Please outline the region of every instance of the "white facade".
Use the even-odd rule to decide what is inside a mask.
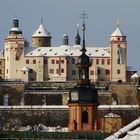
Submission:
[[[39,33],[38,28],[32,37],[34,37],[33,41],[33,48],[26,45],[26,41],[23,37],[21,32],[21,30],[19,34],[13,27],[11,32],[5,40],[4,47],[5,71],[5,79],[20,79],[26,81],[63,81],[74,80],[78,79],[78,70],[75,64],[77,59],[81,54],[81,46],[79,45],[70,46],[65,44],[60,46],[54,47],[55,46],[50,46],[45,47],[45,46],[34,47],[34,43],[40,41],[41,34],[49,36],[48,32],[45,33],[46,29],[45,28],[42,24],[39,27]],[[111,34],[109,46],[104,48],[100,47],[86,47],[87,51],[86,54],[90,57],[92,64],[90,68],[89,75],[91,81],[119,81],[126,82],[126,69],[127,63],[126,65],[127,60],[126,56],[126,37],[120,30],[118,26],[114,33]]]

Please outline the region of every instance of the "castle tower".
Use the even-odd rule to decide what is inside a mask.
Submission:
[[[19,27],[19,20],[16,18],[14,18],[13,21],[13,25],[9,32],[9,33],[8,37],[4,40],[4,49],[5,65],[5,78],[8,79],[16,79],[20,78],[19,70],[22,66],[20,65],[24,65],[23,60],[22,62],[24,55],[24,47],[26,47],[27,43],[27,42],[22,35],[22,32]]]
[[[50,34],[46,29],[43,24],[43,22],[41,22],[41,23],[37,29],[32,36],[32,46],[35,47],[50,47],[51,45],[51,38],[52,38]]]
[[[110,39],[110,47],[111,59],[110,57],[111,61],[111,68],[110,77],[110,81],[113,81],[126,82],[126,75],[127,59],[127,46],[126,35],[120,30],[119,23],[117,23],[117,27],[115,31],[111,34]]]
[[[83,21],[83,26],[82,28],[83,32],[83,36],[82,53],[78,58],[77,62],[76,66],[77,65],[79,72],[79,79],[77,83],[77,86],[73,87],[70,91],[69,96],[68,107],[69,105],[69,131],[92,131],[97,130],[97,116],[98,98],[98,94],[96,89],[90,84],[89,75],[89,68],[91,65],[89,57],[86,55],[85,40],[85,25]]]

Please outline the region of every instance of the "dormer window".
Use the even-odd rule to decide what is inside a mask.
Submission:
[[[39,31],[38,34],[41,34],[41,31]]]

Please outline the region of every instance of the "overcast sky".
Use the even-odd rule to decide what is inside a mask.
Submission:
[[[65,32],[69,37],[70,45],[74,45],[74,39],[76,32],[76,27],[77,23],[82,24],[82,19],[80,19],[80,14],[83,10],[87,13],[88,17],[86,20],[86,45],[96,47],[109,47],[109,37],[111,33],[115,30],[116,26],[116,20],[119,19],[120,23],[120,27],[123,33],[127,35],[128,47],[127,52],[128,62],[127,62],[129,66],[132,66],[140,72],[140,39],[140,0],[0,0],[0,43],[2,49],[3,47],[3,42],[4,38],[8,35],[9,29],[11,28],[13,19],[16,14],[20,22],[20,27],[23,32],[24,37],[31,42],[31,36],[37,28],[41,21],[41,16],[43,19],[44,25],[51,34],[53,38],[52,39],[52,45],[57,46],[61,45],[62,41],[62,37]]]

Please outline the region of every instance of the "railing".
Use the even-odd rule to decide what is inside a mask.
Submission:
[[[22,132],[18,131],[1,131],[0,134],[1,138],[0,139],[5,139],[7,138],[8,140],[11,139],[23,139],[27,138],[26,139],[36,138],[40,139],[38,138],[44,139],[42,138],[55,140],[58,139],[56,140],[60,139],[58,140],[62,139],[60,140],[69,139],[77,139],[81,140],[85,139],[102,140],[110,135],[109,133],[104,133],[99,131],[95,132],[45,132],[33,131],[35,132],[26,131]]]

